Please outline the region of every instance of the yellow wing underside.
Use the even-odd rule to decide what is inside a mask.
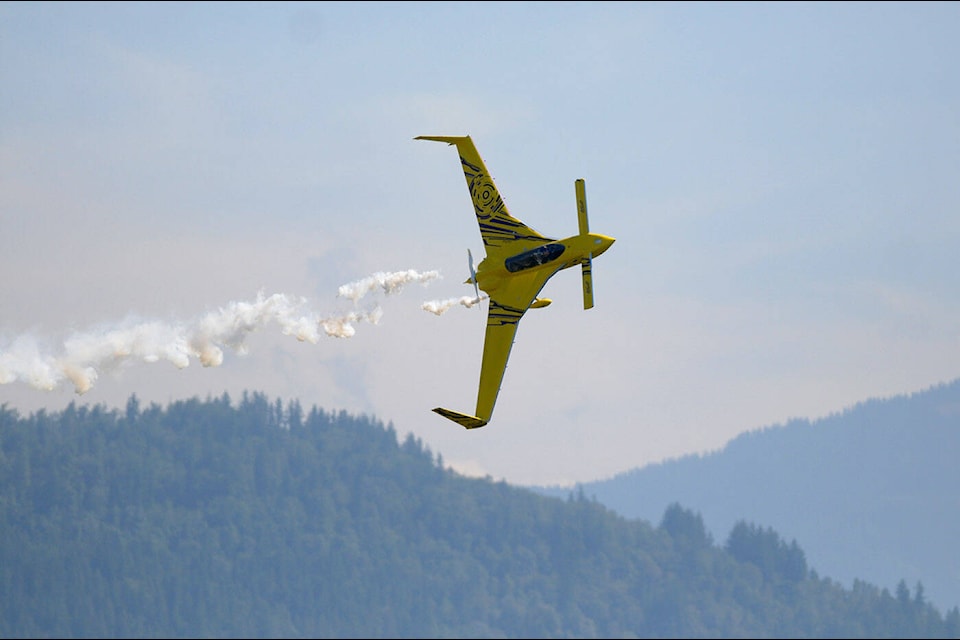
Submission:
[[[433,410],[469,429],[481,427],[488,423],[491,418],[499,393],[520,320],[545,283],[554,272],[541,272],[536,279],[526,279],[521,282],[512,282],[495,296],[490,298],[484,342],[476,409],[473,416],[438,407]],[[510,303],[505,303],[501,301],[509,299]],[[513,301],[521,302],[514,306]]]
[[[460,424],[468,429],[481,427],[487,424],[492,416],[516,333],[519,320],[524,313],[518,309],[500,306],[491,299],[485,336],[476,409],[473,416],[438,407],[433,410],[439,414]]]
[[[520,309],[501,305],[491,298],[485,334],[476,409],[475,415],[485,420],[489,420],[495,406],[517,330],[519,321],[523,314]]]
[[[472,140],[469,136],[420,136],[415,139],[446,142],[457,147],[468,188],[478,221],[482,238],[487,251],[509,244],[519,252],[542,242],[550,240],[517,219],[511,216]]]

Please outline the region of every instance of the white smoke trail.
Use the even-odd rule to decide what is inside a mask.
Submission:
[[[361,322],[378,323],[382,315],[379,305],[367,310],[354,310],[346,313],[322,315],[305,308],[305,298],[278,294],[265,297],[261,292],[253,302],[234,302],[189,324],[169,324],[157,321],[137,322],[129,319],[116,326],[75,333],[65,340],[58,355],[42,349],[34,338],[27,336],[17,337],[7,349],[0,349],[0,385],[20,380],[40,390],[53,390],[65,381],[71,382],[79,395],[93,388],[100,371],[138,360],[149,363],[165,360],[180,368],[187,367],[193,357],[206,367],[216,367],[223,363],[223,349],[227,347],[244,354],[247,335],[275,322],[284,334],[315,344],[322,336],[348,338],[357,333],[354,324]],[[356,301],[380,286],[387,295],[398,293],[409,282],[427,282],[440,276],[436,270],[422,274],[412,270],[403,272],[381,273],[340,287],[340,293]]]
[[[488,297],[482,293],[480,297],[465,296],[457,298],[451,298],[444,300],[427,301],[421,304],[421,308],[432,313],[439,316],[458,304],[468,308],[472,307]]]
[[[414,270],[397,272],[380,272],[358,281],[340,286],[338,296],[349,298],[355,302],[370,292],[381,287],[386,294],[398,293],[408,282],[417,282],[424,283],[440,277],[439,271],[431,271],[420,273]]]

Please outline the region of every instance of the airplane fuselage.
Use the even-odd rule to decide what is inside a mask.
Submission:
[[[614,238],[599,234],[590,233],[574,236],[561,240],[549,241],[516,254],[490,253],[478,265],[476,276],[478,287],[489,295],[494,296],[503,283],[511,278],[527,276],[536,271],[547,271],[552,275],[561,270],[580,265],[585,258],[595,257],[605,252],[614,243]],[[551,276],[546,276],[544,282]]]

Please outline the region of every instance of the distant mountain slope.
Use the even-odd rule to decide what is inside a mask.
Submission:
[[[581,494],[562,501],[502,482],[458,476],[411,435],[399,442],[393,428],[366,417],[356,418],[245,394],[237,405],[227,397],[143,408],[132,397],[125,412],[71,406],[60,413],[22,417],[0,405],[0,637],[360,637],[581,637],[761,637],[960,638],[960,609],[943,614],[902,582],[894,592],[861,582],[848,589],[810,572],[800,546],[784,542],[773,530],[737,523],[730,544],[716,547],[700,516],[676,504],[665,509],[660,526],[624,518]]]
[[[856,578],[891,589],[903,578],[911,585],[921,582],[928,599],[944,610],[958,605],[960,596],[960,380],[908,395],[864,402],[838,414],[814,421],[799,420],[743,434],[729,442],[722,450],[705,456],[689,456],[624,472],[608,480],[584,483],[581,490],[624,516],[657,523],[667,505],[674,502],[701,514],[709,530],[722,543],[738,519],[774,528],[786,540],[795,539],[805,551],[811,567],[848,585]],[[570,489],[537,489],[547,494],[566,495]]]

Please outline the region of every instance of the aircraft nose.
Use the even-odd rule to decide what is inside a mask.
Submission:
[[[592,253],[593,256],[598,256],[604,252],[615,242],[615,238],[599,234],[592,234],[595,247],[596,247]]]

